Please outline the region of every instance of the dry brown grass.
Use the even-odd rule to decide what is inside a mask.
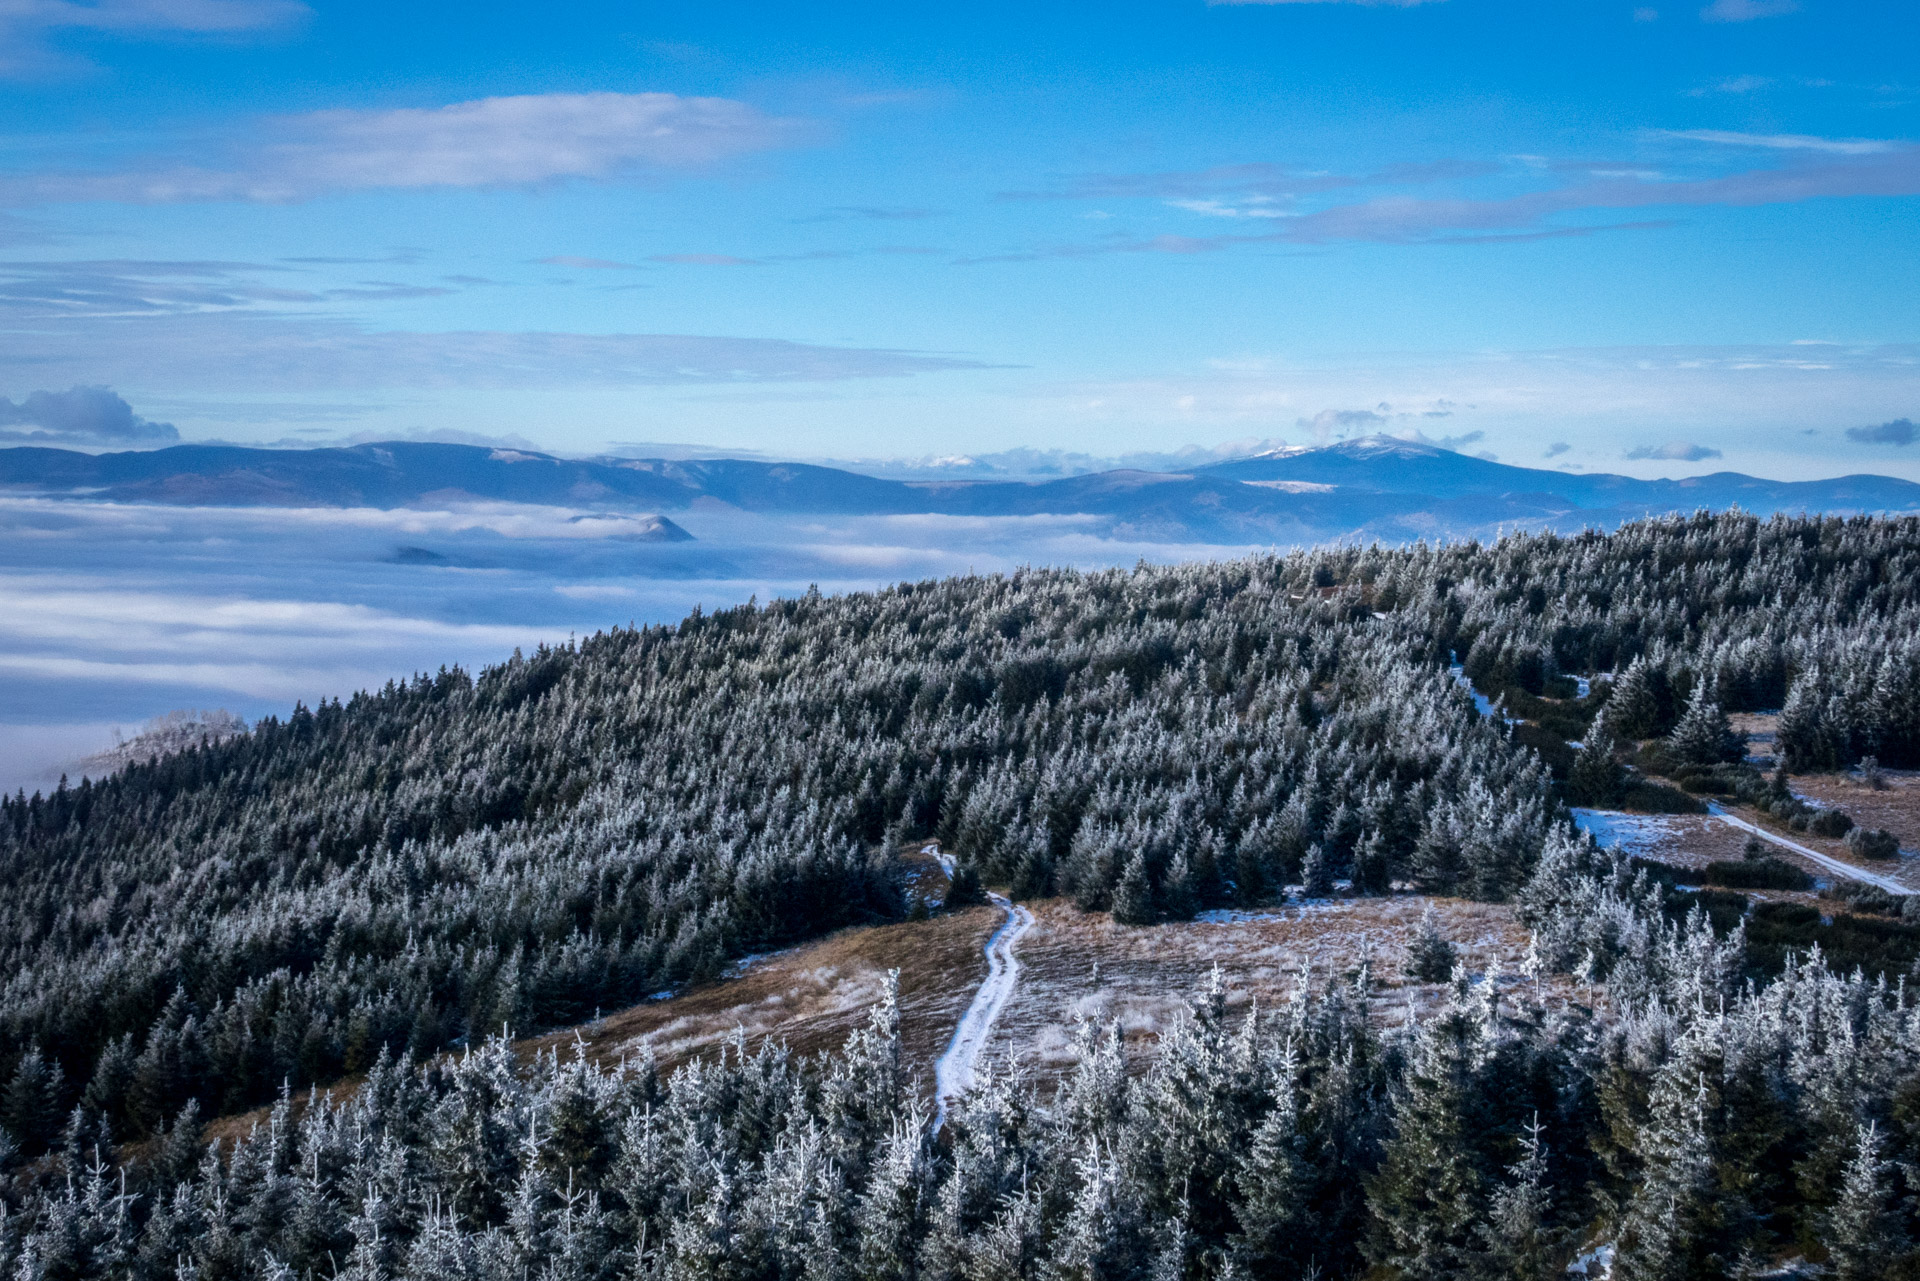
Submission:
[[[580,1043],[595,1061],[608,1062],[652,1050],[664,1071],[695,1056],[713,1052],[739,1028],[751,1042],[774,1036],[804,1054],[839,1046],[881,996],[887,971],[898,970],[901,1029],[904,1061],[930,1081],[933,1066],[987,968],[982,947],[1002,917],[997,908],[977,907],[927,920],[845,930],[821,940],[753,960],[727,979],[613,1014],[593,1023],[530,1040],[517,1047],[525,1054]]]
[[[1855,774],[1812,774],[1795,776],[1791,783],[1795,791],[1821,805],[1843,809],[1858,824],[1872,828],[1884,828],[1897,835],[1904,850],[1920,851],[1920,771],[1884,771],[1886,790],[1872,789]]]
[[[1733,728],[1748,737],[1748,758],[1758,764],[1764,761],[1770,765],[1775,755],[1779,717],[1777,712],[1760,713],[1731,713],[1728,718]]]

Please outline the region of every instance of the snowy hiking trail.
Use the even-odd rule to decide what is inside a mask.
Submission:
[[[1708,807],[1711,814],[1719,820],[1797,854],[1840,876],[1873,885],[1895,895],[1906,895],[1914,892],[1912,888],[1890,878],[1869,872],[1766,830],[1731,813],[1717,803],[1709,802]]]
[[[932,1125],[935,1135],[942,1128],[950,1101],[974,1085],[976,1063],[1001,1012],[1014,991],[1020,967],[1014,953],[1015,943],[1034,925],[1034,917],[1026,907],[1013,904],[1003,895],[989,893],[988,899],[1005,913],[1005,919],[990,937],[983,949],[988,962],[988,973],[958,1023],[950,1043],[935,1064],[936,1114]],[[952,856],[935,852],[950,877],[953,869]]]

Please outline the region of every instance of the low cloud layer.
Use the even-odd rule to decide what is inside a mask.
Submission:
[[[1855,442],[1873,444],[1888,444],[1898,446],[1905,446],[1913,443],[1917,434],[1915,425],[1910,419],[1902,418],[1875,425],[1847,428],[1846,436]]]
[[[792,136],[795,127],[736,100],[670,94],[601,92],[490,97],[428,108],[326,111],[265,119],[225,142],[225,164],[150,161],[108,171],[48,171],[0,178],[0,199],[13,204],[105,201],[144,204],[216,201],[295,202],[330,193],[388,189],[538,187],[568,180],[617,178],[704,165],[723,158],[778,145]]]
[[[176,443],[180,437],[173,425],[146,420],[135,413],[129,403],[105,386],[76,386],[64,392],[38,390],[27,394],[19,403],[0,396],[0,443],[136,447]]]

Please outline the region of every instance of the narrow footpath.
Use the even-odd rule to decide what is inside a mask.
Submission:
[[[1019,972],[1014,946],[1035,922],[1031,912],[998,894],[988,893],[989,901],[1002,910],[1006,917],[983,947],[989,971],[959,1022],[950,1043],[935,1065],[936,1113],[932,1129],[936,1135],[943,1126],[950,1102],[973,1086],[977,1061],[1002,1011],[1015,989]],[[952,874],[952,858],[946,854],[937,854],[943,866]]]

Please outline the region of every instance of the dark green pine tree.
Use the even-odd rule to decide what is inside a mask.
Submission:
[[[1683,1281],[1730,1273],[1740,1251],[1730,1244],[1725,1200],[1717,1176],[1717,1155],[1712,1120],[1720,1105],[1718,1092],[1708,1081],[1718,1064],[1711,1050],[1696,1043],[1681,1047],[1655,1084],[1648,1117],[1635,1139],[1645,1162],[1644,1173],[1626,1205],[1618,1235],[1613,1275],[1621,1281]]]
[[[1128,861],[1113,895],[1113,920],[1117,923],[1131,925],[1154,924],[1159,918],[1158,907],[1146,864],[1144,851],[1137,851]]]
[[[21,1057],[0,1101],[0,1117],[20,1152],[29,1159],[43,1152],[60,1136],[63,1119],[62,1103],[63,1081],[60,1065],[49,1063],[37,1044],[31,1046]]]
[[[81,1102],[89,1111],[106,1118],[117,1132],[126,1132],[128,1092],[132,1083],[137,1056],[134,1050],[132,1034],[128,1033],[108,1042],[98,1059],[91,1079],[82,1093]]]
[[[1382,832],[1375,828],[1360,844],[1355,851],[1353,880],[1356,890],[1368,894],[1384,894],[1390,891],[1392,880],[1392,861],[1386,838]]]
[[[1745,758],[1746,738],[1733,730],[1708,681],[1702,681],[1697,687],[1686,711],[1667,740],[1666,751],[1676,763],[1700,767],[1737,762]]]
[[[1367,1184],[1373,1229],[1364,1249],[1373,1261],[1408,1281],[1448,1281],[1466,1275],[1479,1253],[1477,1226],[1484,1218],[1489,1192],[1482,1143],[1492,1127],[1478,1075],[1486,1056],[1485,1026],[1462,984],[1445,1010],[1422,1026],[1401,1082],[1395,1092],[1394,1126],[1378,1170]]]
[[[1431,983],[1445,982],[1451,979],[1457,959],[1457,950],[1439,928],[1438,917],[1430,901],[1422,913],[1415,935],[1408,948],[1408,972],[1419,981]]]
[[[540,1151],[540,1161],[558,1186],[570,1184],[583,1192],[597,1192],[602,1186],[615,1156],[615,1121],[594,1090],[595,1076],[581,1053],[573,1061],[559,1072],[548,1121],[548,1133]]]
[[[1566,789],[1570,802],[1579,805],[1604,808],[1619,804],[1624,794],[1626,782],[1625,770],[1615,758],[1618,740],[1608,725],[1604,711],[1592,724],[1575,756],[1567,778]]]
[[[977,868],[970,862],[956,864],[950,877],[948,890],[943,905],[951,910],[986,903],[987,899]]]
[[[1477,1228],[1485,1250],[1474,1271],[1486,1281],[1544,1281],[1565,1275],[1569,1234],[1555,1223],[1552,1189],[1547,1182],[1547,1156],[1541,1137],[1543,1130],[1537,1115],[1527,1128],[1522,1159],[1507,1170],[1511,1181],[1495,1191],[1486,1221]]]
[[[1643,657],[1636,657],[1616,683],[1604,709],[1614,732],[1625,739],[1640,740],[1656,737],[1666,732],[1670,725],[1672,693],[1665,670],[1650,663]]]
[[[1309,1201],[1316,1171],[1306,1153],[1294,1083],[1295,1066],[1290,1057],[1281,1067],[1275,1105],[1255,1128],[1245,1156],[1233,1175],[1239,1196],[1233,1210],[1240,1230],[1231,1240],[1231,1257],[1238,1269],[1248,1276],[1285,1276],[1302,1274],[1316,1255],[1323,1258],[1328,1254]]]
[[[1822,1238],[1829,1252],[1831,1273],[1835,1281],[1874,1281],[1898,1275],[1911,1276],[1914,1262],[1912,1247],[1893,1202],[1888,1163],[1880,1155],[1881,1140],[1873,1123],[1859,1125],[1854,1154],[1845,1167],[1839,1196],[1825,1220]]]

